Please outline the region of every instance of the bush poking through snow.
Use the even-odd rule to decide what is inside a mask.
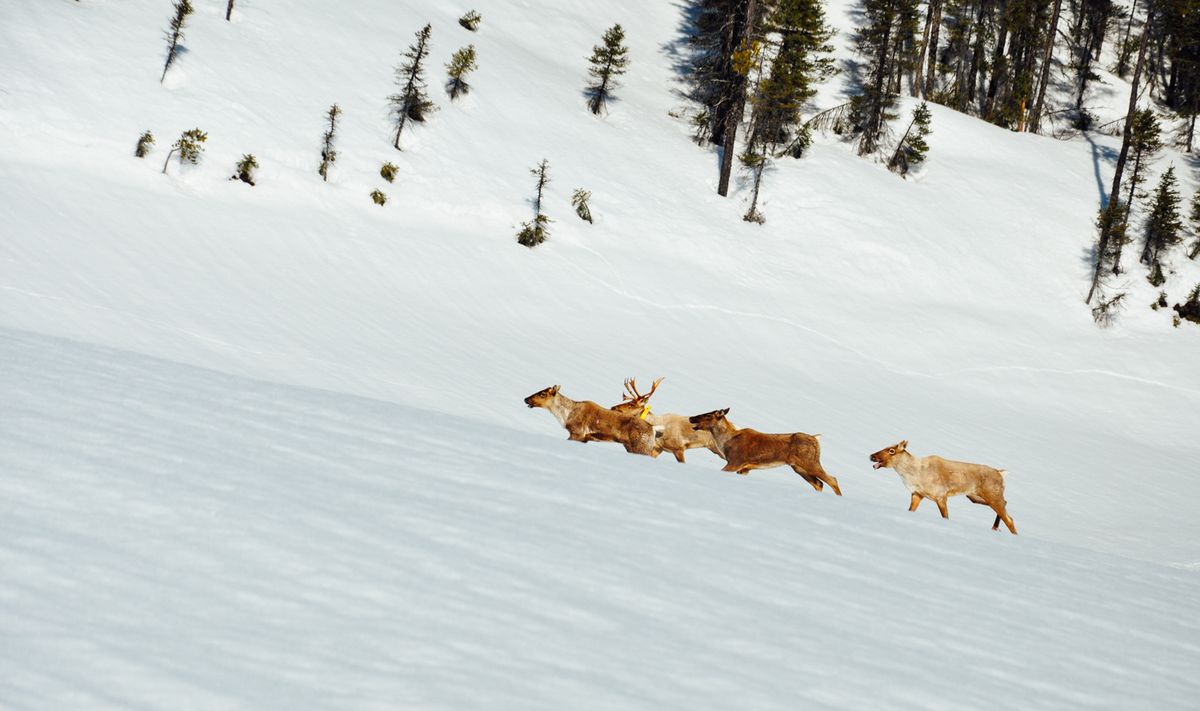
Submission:
[[[370,194],[371,197],[374,203],[381,206],[385,205],[388,199],[385,193],[375,188]]]
[[[253,173],[259,166],[258,162],[253,154],[244,154],[241,160],[236,163],[235,168],[235,174],[229,179],[234,180],[239,180],[252,186],[256,185]]]
[[[1119,313],[1124,306],[1124,300],[1126,296],[1126,292],[1121,292],[1107,299],[1101,294],[1092,310],[1092,315],[1095,323],[1102,328],[1107,328],[1113,325],[1116,321]]]
[[[458,23],[466,29],[473,32],[477,30],[478,25],[481,20],[481,15],[476,11],[472,9],[459,18]]]
[[[168,70],[178,56],[180,49],[179,43],[184,39],[183,29],[187,19],[194,10],[189,0],[177,0],[174,5],[175,11],[164,34],[168,45],[167,54],[160,81],[162,83]]]
[[[390,162],[386,162],[381,166],[380,173],[381,177],[390,183],[394,182],[398,170],[397,166]]]
[[[333,144],[335,137],[337,120],[341,113],[339,106],[335,102],[326,113],[327,127],[323,135],[320,166],[318,172],[326,183],[328,179],[328,169],[337,160],[337,152],[334,148]]]
[[[446,65],[449,78],[446,85],[446,89],[451,99],[456,99],[460,94],[464,95],[469,92],[470,86],[465,79],[466,75],[477,68],[475,48],[472,44],[455,52],[450,63]]]
[[[535,215],[533,221],[522,223],[522,227],[517,236],[518,243],[531,248],[544,242],[549,237],[548,226],[550,219],[541,212],[541,208],[545,187],[550,181],[548,170],[548,161],[544,158],[538,166],[530,170],[530,174],[537,177],[536,192],[534,203]]]
[[[1192,248],[1188,254],[1189,259],[1196,259],[1200,254],[1200,189],[1198,189],[1193,198],[1189,217],[1192,224],[1193,231],[1197,238]]]
[[[1200,282],[1192,290],[1187,301],[1182,304],[1177,304],[1172,307],[1178,314],[1178,318],[1190,321],[1200,325]]]
[[[140,136],[135,149],[135,157],[142,158],[149,154],[151,148],[155,142],[155,140],[151,132],[147,130]]]
[[[166,174],[171,155],[178,153],[180,163],[187,162],[193,164],[197,163],[203,151],[203,144],[207,138],[207,133],[198,128],[182,132],[180,137],[173,145],[164,162],[162,173]]]
[[[589,201],[591,196],[591,192],[578,187],[573,193],[571,201],[578,216],[589,223],[593,223],[593,218],[590,211]]]

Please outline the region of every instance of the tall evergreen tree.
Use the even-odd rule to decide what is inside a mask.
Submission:
[[[1093,274],[1088,294],[1085,302],[1090,304],[1100,286],[1102,275],[1108,265],[1119,270],[1119,253],[1116,261],[1111,260],[1114,244],[1121,245],[1125,238],[1125,211],[1120,202],[1120,188],[1132,138],[1139,88],[1145,63],[1148,31],[1153,24],[1155,0],[1148,0],[1146,27],[1139,44],[1139,49],[1131,84],[1130,98],[1125,121],[1122,145],[1117,158],[1108,204],[1100,210],[1099,230]]]
[[[184,28],[187,18],[195,11],[189,0],[176,0],[173,7],[175,11],[164,34],[167,41],[167,53],[160,81],[162,83],[168,70],[177,57],[181,49],[180,43],[184,38]]]
[[[1037,92],[1028,119],[1028,130],[1035,133],[1040,132],[1040,124],[1042,119],[1045,94],[1050,78],[1050,71],[1053,61],[1053,50],[1056,45],[1058,25],[1061,14],[1062,0],[1054,0],[1049,29],[1044,38],[1043,45]]]
[[[624,44],[624,31],[620,24],[615,24],[605,32],[602,39],[603,44],[595,46],[589,60],[590,66],[588,72],[592,79],[586,89],[589,110],[594,114],[598,114],[605,108],[613,90],[618,86],[617,78],[627,72],[628,62],[628,49]]]
[[[476,52],[473,44],[454,52],[450,63],[446,65],[448,74],[447,91],[452,100],[456,99],[460,94],[465,94],[469,92],[470,86],[466,81],[466,75],[473,71],[477,68],[476,59]]]
[[[424,73],[424,62],[429,52],[429,42],[431,34],[431,25],[427,24],[416,33],[416,42],[403,54],[404,60],[395,69],[396,83],[400,88],[400,92],[389,97],[396,128],[394,147],[400,151],[400,137],[409,120],[421,123],[425,121],[428,113],[436,108],[427,95]]]
[[[1139,195],[1137,189],[1143,178],[1142,170],[1145,166],[1163,146],[1161,139],[1161,131],[1156,117],[1151,109],[1143,109],[1135,113],[1129,148],[1132,154],[1133,162],[1133,168],[1130,176],[1128,196],[1125,201],[1127,205],[1132,206]]]
[[[1083,104],[1087,87],[1090,82],[1099,78],[1093,67],[1102,50],[1109,23],[1116,13],[1116,7],[1111,0],[1079,0],[1073,23],[1069,26],[1069,35],[1072,47],[1072,56],[1071,67],[1076,74],[1075,92],[1076,126],[1084,130],[1090,126],[1091,118]]]
[[[1173,164],[1161,177],[1154,194],[1152,208],[1146,224],[1145,239],[1141,261],[1150,267],[1150,282],[1156,286],[1161,285],[1165,280],[1160,259],[1162,252],[1181,242],[1183,225],[1179,212],[1180,198],[1176,186]]]
[[[863,0],[863,12],[864,24],[858,28],[857,39],[858,52],[866,58],[866,69],[861,92],[851,100],[851,120],[855,132],[860,136],[858,151],[860,155],[873,154],[879,149],[888,121],[896,117],[892,111],[899,88],[899,77],[905,74],[913,57],[905,50],[914,44],[918,16],[916,0]]]

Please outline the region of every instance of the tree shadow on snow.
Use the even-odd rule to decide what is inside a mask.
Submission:
[[[1101,162],[1114,166],[1118,156],[1118,152],[1109,147],[1097,144],[1090,133],[1082,134],[1091,147],[1093,163],[1093,171],[1099,196],[1101,210],[1107,207],[1110,198],[1101,172]]]

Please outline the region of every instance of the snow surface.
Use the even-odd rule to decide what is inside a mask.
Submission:
[[[772,708],[1195,707],[1200,669],[1200,478],[1200,330],[1147,308],[1156,293],[1132,267],[1130,306],[1115,329],[1096,329],[1084,304],[1093,219],[1118,144],[1106,136],[1067,142],[1009,132],[935,106],[929,166],[906,182],[829,138],[767,175],[763,227],[741,222],[748,195],[715,196],[716,154],[690,143],[676,74],[682,9],[676,4],[479,1],[480,32],[467,33],[454,20],[468,8],[439,3],[240,0],[229,24],[221,2],[198,2],[181,59],[159,86],[168,1],[0,3],[0,599],[0,708]],[[666,376],[655,410],[691,413],[727,406],[735,423],[765,430],[822,432],[823,460],[847,495],[816,494],[789,471],[722,474],[715,456],[694,450],[687,465],[628,456],[615,446],[570,444],[548,413],[524,409],[521,397],[555,382],[570,396],[613,403],[625,376]],[[990,532],[991,512],[955,498],[945,522],[928,503],[914,515],[896,474],[871,470],[866,454],[905,437],[913,451],[1004,466],[1018,537]],[[434,24],[430,85],[440,110],[391,149],[385,101],[400,52],[425,21]],[[605,118],[584,110],[585,55],[614,21],[627,27],[633,67]],[[513,241],[534,188],[527,169],[549,159],[551,241],[531,252]],[[480,57],[470,96],[452,105],[437,88],[452,50],[473,41]],[[323,112],[336,100],[345,111],[330,183],[315,175]],[[170,141],[196,125],[210,133],[201,165],[160,171]],[[1200,277],[1179,252],[1168,292],[1174,304]],[[567,201],[575,186],[593,191],[594,226],[576,220]],[[246,151],[262,164],[257,188],[226,180]],[[149,159],[132,158],[133,142],[147,128],[159,139]],[[401,166],[395,185],[377,177],[386,160]],[[835,79],[818,103],[834,105],[845,88]],[[378,186],[393,199],[380,209],[366,195]],[[830,11],[845,33],[849,5]]]

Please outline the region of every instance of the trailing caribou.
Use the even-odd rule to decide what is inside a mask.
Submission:
[[[942,517],[948,519],[947,497],[964,493],[972,503],[990,506],[997,514],[992,528],[997,531],[1002,520],[1013,535],[1017,533],[1012,518],[1008,515],[1004,496],[1005,470],[984,465],[950,460],[934,455],[916,457],[907,451],[907,439],[878,451],[869,456],[874,469],[889,467],[895,469],[911,493],[910,511],[916,511],[923,498],[933,499]]]
[[[751,470],[788,465],[816,490],[820,492],[825,484],[829,484],[837,496],[842,496],[837,479],[825,471],[819,462],[820,446],[816,436],[803,433],[767,434],[748,428],[737,428],[726,418],[729,408],[690,417],[689,421],[696,430],[705,430],[712,434],[719,454],[728,462],[722,470],[745,475]]]
[[[541,407],[547,409],[569,433],[568,440],[581,442],[598,441],[609,441],[621,443],[628,452],[656,457],[662,452],[656,443],[656,435],[652,425],[636,416],[613,411],[591,401],[576,401],[560,394],[560,385],[553,385],[523,399],[530,408]]]
[[[697,430],[692,427],[687,416],[672,413],[656,414],[650,411],[649,401],[664,378],[660,377],[654,380],[650,390],[643,394],[638,392],[635,378],[625,379],[624,384],[626,392],[621,403],[610,407],[613,411],[636,416],[651,424],[658,435],[658,445],[660,449],[671,452],[679,463],[685,463],[684,451],[691,448],[706,448],[721,457],[712,434],[705,430]]]

